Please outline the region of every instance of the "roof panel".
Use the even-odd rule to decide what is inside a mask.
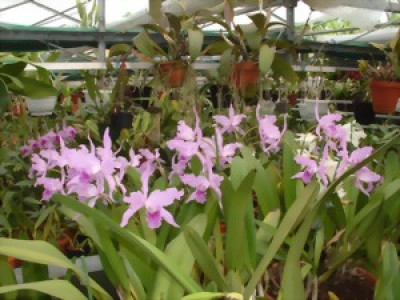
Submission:
[[[26,4],[10,9],[1,12],[0,17],[0,22],[15,24],[26,25],[31,25],[36,22],[51,15],[51,13],[30,3],[26,3]]]

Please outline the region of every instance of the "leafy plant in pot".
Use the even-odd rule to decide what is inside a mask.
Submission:
[[[195,17],[189,17],[185,16],[181,17],[176,16],[170,13],[166,13],[161,15],[156,24],[145,24],[141,26],[145,29],[132,40],[136,49],[132,49],[132,52],[141,59],[150,62],[156,62],[156,57],[161,58],[161,62],[157,63],[157,72],[164,81],[166,86],[173,88],[181,87],[186,79],[187,70],[191,62],[195,60],[201,54],[204,37],[203,33],[197,25]],[[153,40],[156,34],[160,35],[167,45],[167,51],[164,50],[160,43]]]
[[[307,82],[303,82],[301,86],[302,91],[304,98],[301,103],[298,104],[300,115],[303,120],[312,121],[316,121],[316,109],[321,116],[326,115],[329,111],[329,101],[327,101],[331,96],[330,90],[326,88],[325,79],[321,76],[309,77]],[[318,106],[318,108],[315,107]]]
[[[381,50],[385,53],[387,61],[383,63],[382,62],[375,66],[371,66],[367,61],[363,60],[359,62],[359,68],[362,75],[370,80],[370,85],[373,108],[376,113],[394,114],[400,96],[400,31],[396,36],[387,46],[379,44],[371,44]]]
[[[8,105],[11,100],[10,93],[26,97],[27,107],[30,112],[37,115],[50,114],[55,107],[57,91],[53,86],[50,74],[46,69],[36,66],[27,58],[23,56],[19,57],[7,53],[0,55],[0,100],[1,105],[0,110],[4,110]],[[36,68],[36,72],[25,72],[25,68],[28,64],[32,64]]]
[[[232,69],[230,71],[230,83],[245,97],[254,97],[257,92],[257,85],[260,80],[260,74],[265,75],[272,69],[275,75],[283,77],[291,82],[295,81],[297,77],[291,66],[284,58],[281,54],[277,53],[277,47],[284,49],[289,49],[291,45],[278,39],[274,41],[265,40],[268,30],[275,25],[285,25],[277,22],[270,22],[270,16],[260,12],[250,17],[252,24],[246,27],[234,24],[233,18],[234,14],[233,5],[230,1],[225,1],[225,21],[213,16],[205,16],[204,20],[213,22],[222,26],[226,33],[221,33],[222,41],[217,41],[209,45],[209,53],[221,53],[221,64],[230,64]]]

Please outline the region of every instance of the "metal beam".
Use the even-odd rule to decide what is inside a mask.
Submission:
[[[29,0],[25,0],[27,1],[23,1],[19,3],[8,6],[0,9],[0,13],[1,12],[14,8],[15,8],[28,3],[31,1]]]
[[[39,21],[31,25],[32,26],[37,26],[47,22],[48,21],[49,21],[60,15],[59,13],[55,13],[55,14]],[[65,14],[70,11],[74,9],[76,9],[77,6],[75,5],[73,6],[68,8],[60,12],[60,13]],[[86,0],[81,3],[84,5],[89,1],[87,0]],[[29,2],[30,0],[26,1]]]
[[[99,21],[98,28],[98,29],[100,33],[104,33],[106,30],[105,9],[105,1],[107,0],[98,0]],[[98,59],[101,63],[105,61],[105,57],[106,45],[104,38],[101,34],[99,37],[98,44]]]
[[[55,63],[35,63],[35,65],[45,68],[52,71],[57,71],[84,70],[103,70],[107,68],[106,62],[57,62]],[[335,72],[339,70],[344,71],[352,71],[359,70],[356,68],[351,68],[331,66],[312,66],[314,65],[305,66],[293,65],[293,69],[296,71],[317,72],[322,72],[326,73]],[[196,70],[210,70],[215,69],[219,67],[219,63],[215,62],[195,62],[192,67]],[[154,64],[147,62],[127,62],[126,65],[127,69],[150,69]],[[24,70],[36,70],[35,66],[28,65]],[[113,62],[114,67],[116,67],[118,63]]]
[[[288,40],[293,41],[295,38],[295,8],[297,5],[297,0],[287,0],[284,2],[284,6],[285,4],[287,15],[286,13],[287,32],[287,36]]]
[[[104,38],[105,42],[131,42],[131,39],[137,35],[137,32],[109,32],[87,31],[58,31],[36,30],[4,29],[0,27],[0,41],[4,40],[15,41],[41,41],[45,43],[46,41],[57,42],[61,41],[82,43],[93,42],[97,43],[100,37]]]
[[[37,2],[34,0],[30,0],[31,3],[41,8],[49,11],[55,14],[59,15],[76,23],[80,24],[80,20],[77,19],[61,12],[52,8]]]

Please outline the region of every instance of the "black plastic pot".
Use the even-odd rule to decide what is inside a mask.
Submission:
[[[283,114],[288,113],[289,104],[288,101],[279,101],[281,102],[276,102],[275,105],[276,105],[275,110],[278,114]]]
[[[120,111],[111,115],[111,119],[110,134],[113,141],[116,141],[119,137],[122,129],[128,129],[132,128],[133,116],[134,115],[130,112]]]
[[[148,109],[149,105],[149,100],[147,99],[140,99],[143,98],[147,98],[151,97],[152,92],[152,88],[147,86],[146,86],[142,88],[141,89],[136,87],[130,86],[129,91],[129,95],[130,99],[132,99],[135,104],[140,106],[144,109]],[[127,96],[127,93],[125,93],[125,96]]]
[[[373,111],[373,107],[371,102],[363,101],[354,101],[353,104],[354,115],[357,122],[362,125],[368,125],[372,124],[376,122],[375,117],[375,112]]]
[[[209,98],[212,103],[214,108],[218,108],[218,93],[220,90],[221,94],[222,103],[222,108],[228,108],[229,106],[232,102],[232,98],[229,87],[226,85],[218,86],[220,85],[211,85],[209,88]]]

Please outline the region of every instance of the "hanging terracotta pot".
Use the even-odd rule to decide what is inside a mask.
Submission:
[[[398,100],[400,96],[400,82],[383,81],[373,80],[370,84],[371,89],[371,93],[373,108],[376,113],[392,114],[396,111],[396,107]]]
[[[24,115],[25,113],[25,111],[24,106],[22,102],[15,102],[17,103],[13,103],[11,110],[14,117],[20,117]]]
[[[187,71],[187,67],[186,66],[183,62],[179,61],[167,61],[165,62],[161,62],[159,65],[159,71],[162,78],[167,86],[173,88],[180,87],[183,85],[186,75]]]
[[[249,94],[255,94],[257,90],[256,86],[259,79],[260,72],[257,63],[253,61],[244,61],[236,63],[230,78],[231,83],[235,85],[240,91],[246,95],[253,96]]]
[[[292,106],[296,106],[297,102],[298,94],[296,93],[292,93],[288,95],[288,100],[290,105]]]

